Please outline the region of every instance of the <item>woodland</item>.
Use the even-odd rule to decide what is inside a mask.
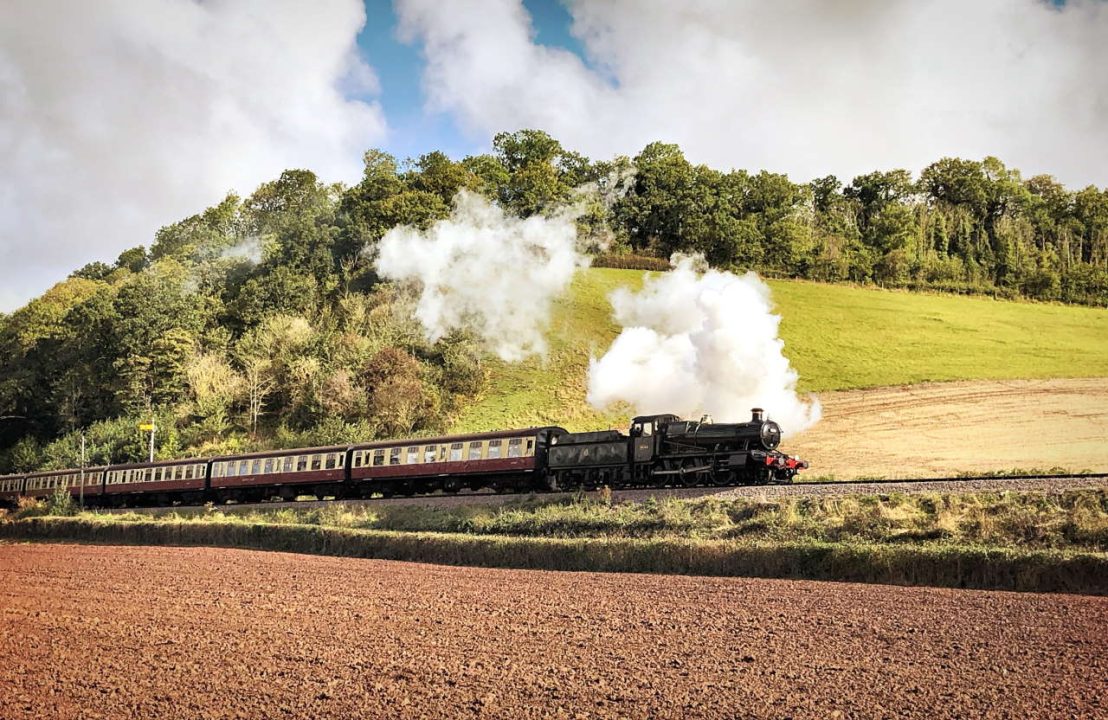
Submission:
[[[581,247],[600,266],[664,270],[672,253],[701,253],[713,267],[774,277],[1103,306],[1108,304],[1108,189],[1068,189],[1046,174],[1027,178],[997,159],[940,159],[915,173],[907,169],[876,171],[847,180],[830,176],[800,184],[772,171],[719,170],[689,162],[676,144],[652,143],[635,156],[592,161],[539,130],[497,134],[491,153],[454,160],[437,151],[404,162],[376,149],[364,154],[364,175],[356,185],[327,184],[307,169],[288,170],[245,197],[229,194],[220,203],[160,229],[147,245],[128,249],[111,262],[91,262],[15,312],[0,316],[0,473],[76,465],[83,434],[90,465],[131,461],[146,457],[145,439],[135,425],[153,419],[157,457],[212,454],[267,447],[302,446],[442,431],[459,408],[485,389],[487,353],[475,337],[463,331],[429,342],[413,315],[411,293],[375,274],[373,249],[389,229],[400,226],[426,228],[450,215],[456,193],[468,189],[520,217],[574,210]]]

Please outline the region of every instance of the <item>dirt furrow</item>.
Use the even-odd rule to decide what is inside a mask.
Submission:
[[[489,570],[216,549],[0,545],[0,718],[391,717],[795,717],[1103,717],[1108,710],[1107,598],[783,581]]]

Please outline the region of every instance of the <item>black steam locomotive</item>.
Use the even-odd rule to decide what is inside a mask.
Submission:
[[[761,484],[791,481],[798,471],[808,467],[808,463],[776,451],[782,438],[779,424],[764,418],[763,410],[755,408],[748,423],[714,423],[708,417],[698,421],[683,420],[672,414],[640,416],[633,419],[629,435],[613,431],[562,434],[551,436],[547,465],[548,482],[552,488],[595,487],[605,485],[612,487],[631,487]]]
[[[281,450],[207,458],[196,458],[0,476],[0,504],[13,505],[23,496],[40,498],[65,491],[93,506],[164,505],[296,498],[302,496],[349,498],[490,489],[501,492],[569,489],[719,485],[789,482],[807,463],[779,452],[781,428],[755,408],[751,422],[731,424],[683,420],[671,414],[635,417],[628,435],[615,431],[570,433],[560,427],[549,426],[466,435],[367,442],[349,445]]]

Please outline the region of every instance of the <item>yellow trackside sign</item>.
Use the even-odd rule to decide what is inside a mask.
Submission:
[[[137,428],[143,431],[154,431],[156,428],[153,423],[140,423]]]

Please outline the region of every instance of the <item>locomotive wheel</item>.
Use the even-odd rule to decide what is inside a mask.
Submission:
[[[694,487],[699,484],[705,479],[705,473],[699,472],[687,472],[700,464],[696,460],[691,458],[684,461],[682,465],[682,470],[686,470],[678,476],[681,485],[685,487]]]

